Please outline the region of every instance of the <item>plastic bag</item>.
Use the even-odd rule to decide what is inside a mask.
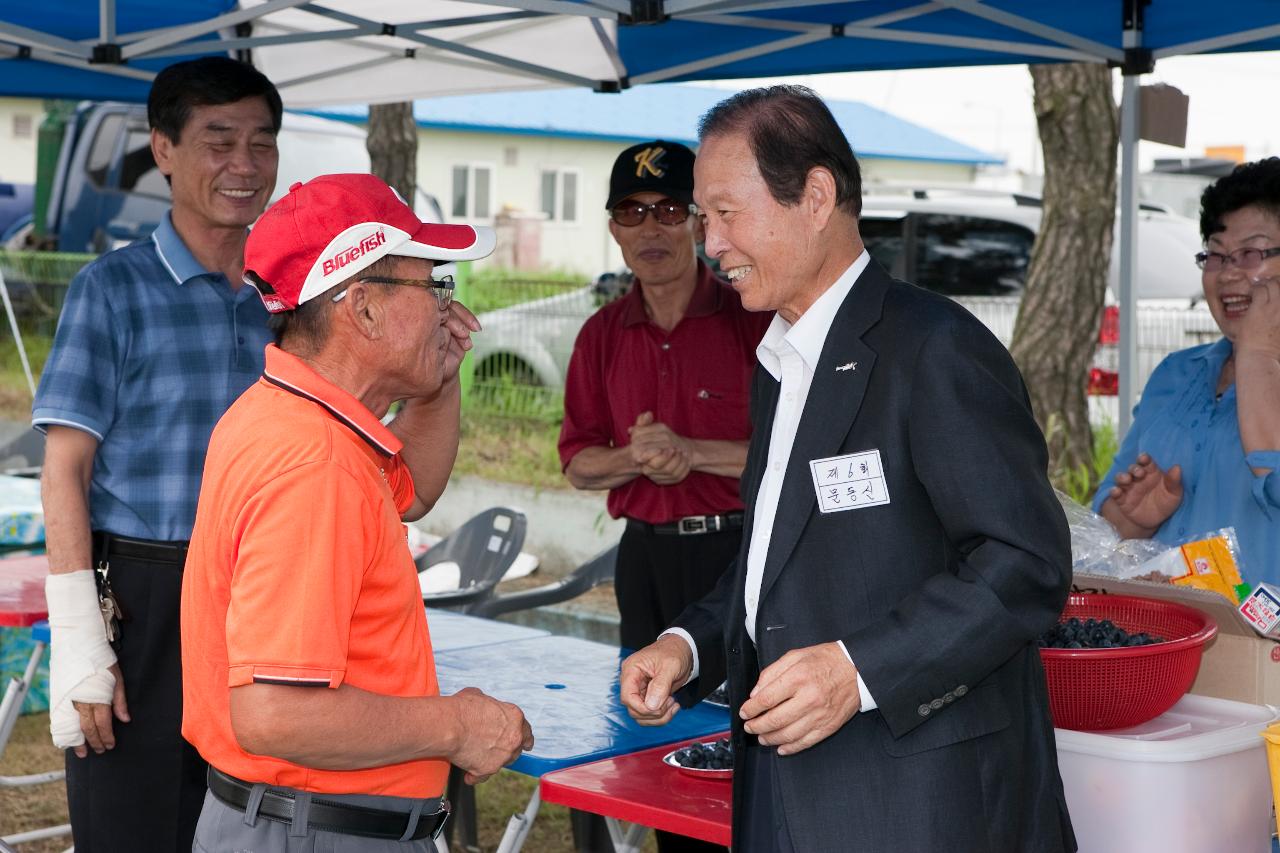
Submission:
[[[1059,491],[1057,496],[1066,516],[1070,528],[1073,571],[1119,578],[1132,577],[1139,566],[1161,553],[1169,550],[1168,546],[1151,540],[1123,540],[1109,521]]]
[[[1250,592],[1248,586],[1242,582],[1242,567],[1238,540],[1233,527],[1208,532],[1181,546],[1170,546],[1148,539],[1123,540],[1109,521],[1060,492],[1056,492],[1070,528],[1073,565],[1073,572],[1105,576],[1120,579],[1138,579],[1161,581],[1215,591],[1237,603]]]

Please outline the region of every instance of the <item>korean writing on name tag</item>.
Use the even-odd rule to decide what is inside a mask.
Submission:
[[[887,504],[890,500],[878,449],[823,459],[811,460],[810,465],[820,510],[824,513],[837,512]]]

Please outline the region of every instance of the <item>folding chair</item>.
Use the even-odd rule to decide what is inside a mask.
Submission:
[[[426,606],[472,613],[481,602],[492,596],[497,585],[519,555],[525,536],[527,524],[525,515],[520,511],[504,507],[494,507],[479,513],[416,559],[419,575],[433,566],[448,562],[456,564],[459,570],[459,585],[456,590],[423,594]]]
[[[47,623],[38,623],[32,627],[34,647],[23,676],[11,679],[0,702],[0,755],[3,753],[44,654],[49,641],[49,628]],[[21,832],[0,838],[0,850],[4,853],[12,849],[9,845],[25,842],[54,838],[70,834],[71,828],[69,823],[57,826]],[[63,781],[65,771],[58,770],[19,776],[0,776],[0,789]]]
[[[618,549],[616,544],[597,554],[559,581],[538,587],[507,594],[490,596],[479,602],[469,611],[472,615],[494,618],[502,614],[535,608],[572,599],[603,583],[613,582],[615,573]]]
[[[23,476],[38,475],[43,464],[45,445],[44,435],[33,429],[28,429],[0,443],[0,473]]]

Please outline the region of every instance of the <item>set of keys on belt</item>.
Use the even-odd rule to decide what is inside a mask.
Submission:
[[[114,643],[120,634],[120,620],[125,617],[111,588],[108,577],[109,569],[109,563],[105,561],[100,561],[97,566],[99,604],[108,643]]]

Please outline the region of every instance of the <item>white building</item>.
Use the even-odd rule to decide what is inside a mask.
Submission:
[[[448,221],[498,226],[499,250],[486,264],[572,271],[587,276],[622,267],[622,257],[607,230],[604,206],[611,167],[620,150],[638,141],[660,138],[696,147],[697,121],[710,107],[732,93],[727,90],[679,85],[640,86],[620,94],[596,94],[583,88],[443,98],[416,102],[415,115],[419,127],[418,184],[437,198]],[[856,102],[829,101],[830,108],[859,155],[865,182],[909,182],[917,184],[971,184],[979,166],[999,164],[1000,159],[884,112]],[[31,183],[35,176],[36,132],[45,112],[39,100],[0,98],[0,181]],[[316,110],[317,114],[363,125],[368,111],[362,106]]]
[[[612,164],[622,149],[640,140],[660,138],[696,147],[697,121],[709,108],[732,93],[722,89],[677,85],[641,86],[615,95],[572,89],[456,97],[418,101],[414,112],[419,129],[418,184],[438,198],[448,220],[500,226],[498,262],[531,264],[590,275],[622,267],[621,255],[607,230],[605,203]],[[860,158],[865,182],[903,181],[924,184],[971,184],[978,165],[997,164],[1000,159],[857,102],[827,102]],[[520,253],[500,216],[504,211],[540,230],[537,249]],[[329,117],[363,121],[367,110],[361,107],[317,111]]]
[[[36,132],[44,113],[42,102],[34,99],[10,98],[0,98],[0,182],[33,183],[35,175]]]

